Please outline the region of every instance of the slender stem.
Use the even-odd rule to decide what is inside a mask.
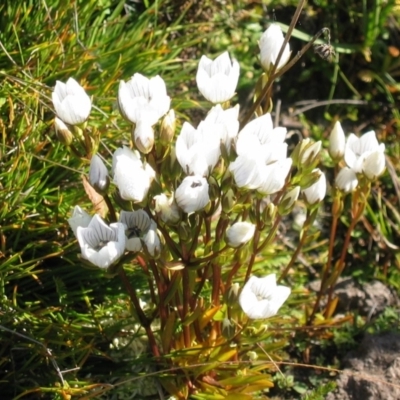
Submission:
[[[256,228],[255,233],[253,239],[253,251],[250,258],[248,265],[247,272],[246,270],[245,282],[247,282],[249,278],[254,264],[255,258],[258,252],[257,248],[259,241],[260,237],[260,233]]]
[[[149,342],[150,347],[152,352],[155,357],[159,357],[160,353],[155,339],[153,331],[151,329],[151,321],[147,318],[142,309],[140,305],[139,301],[133,288],[130,283],[125,271],[122,265],[119,269],[119,275],[129,295],[133,305],[137,313],[139,320],[141,324],[145,329]]]
[[[187,267],[185,267],[182,271],[182,277],[183,299],[183,305],[182,303],[183,311],[183,320],[188,317],[189,310],[190,296],[190,290],[189,271]],[[191,344],[190,333],[190,326],[184,323],[183,327],[183,331],[185,347],[189,349]]]
[[[328,256],[327,262],[324,268],[323,275],[321,281],[320,289],[318,293],[317,298],[314,304],[312,312],[307,321],[307,325],[311,325],[311,323],[319,307],[320,302],[323,295],[326,289],[326,283],[328,279],[332,261],[334,247],[334,243],[336,235],[337,225],[340,215],[334,213],[332,220],[329,245]]]
[[[281,47],[275,62],[270,72],[270,75],[268,81],[261,94],[257,99],[253,105],[250,111],[247,115],[242,123],[241,122],[240,129],[241,129],[245,126],[252,116],[254,112],[259,106],[263,100],[272,85],[274,79],[274,75],[277,67],[283,54],[285,48],[291,36],[293,30],[300,16],[301,11],[305,4],[305,0],[300,0],[287,32],[285,36],[284,41]]]
[[[272,85],[275,80],[282,75],[292,67],[310,48],[317,39],[324,33],[330,30],[327,28],[322,28],[311,40],[311,41],[304,46],[297,54],[297,55],[290,60],[287,64],[274,74],[274,69],[272,70],[268,80],[261,93],[252,106],[250,110],[240,125],[240,130],[244,127],[251,118],[256,110],[269,92]],[[292,22],[285,37],[285,40],[289,33],[291,33],[290,27],[292,26]],[[275,64],[278,65],[278,63]]]
[[[278,282],[279,282],[286,277],[289,271],[290,270],[297,259],[300,252],[304,244],[307,237],[308,229],[310,225],[307,225],[303,231],[301,238],[297,246],[295,251],[292,256],[290,261],[281,274],[278,280]]]
[[[113,223],[117,221],[117,219],[114,207],[108,195],[106,193],[103,197],[108,208],[110,215],[110,222]]]

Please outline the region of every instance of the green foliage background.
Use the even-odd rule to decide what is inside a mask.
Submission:
[[[199,1],[153,1],[79,0],[17,1],[5,0],[0,6],[0,374],[1,398],[63,398],[59,378],[53,365],[50,349],[61,371],[77,368],[63,375],[77,397],[94,393],[97,384],[115,383],[121,377],[132,376],[132,363],[136,363],[138,370],[149,361],[139,357],[117,362],[110,352],[110,344],[122,331],[135,337],[128,301],[117,279],[106,279],[101,271],[83,269],[77,257],[78,247],[66,221],[74,204],[91,207],[82,189],[81,174],[87,172],[87,163],[71,157],[54,135],[51,90],[57,80],[65,81],[70,75],[77,79],[93,97],[96,106],[91,116],[91,126],[101,133],[104,154],[128,141],[129,135],[116,110],[115,100],[119,79],[128,79],[135,71],[150,76],[159,74],[165,79],[173,104],[181,119],[199,120],[207,112],[194,84],[195,69],[201,54],[213,55],[228,49],[239,61],[242,69],[238,98],[244,110],[250,106],[252,92],[259,70],[257,59],[257,41],[271,19],[288,26],[297,2]],[[399,112],[400,40],[399,27],[400,5],[398,1],[339,0],[335,2],[321,0],[310,2],[305,9],[291,43],[294,55],[316,31],[327,25],[331,30],[331,41],[336,51],[335,61],[328,64],[310,52],[276,86],[274,100],[282,99],[282,115],[296,128],[301,121],[303,134],[326,140],[332,121],[340,117],[347,132],[374,128],[388,147],[389,174],[384,179],[384,186],[375,188],[373,203],[367,217],[379,230],[382,236],[372,244],[372,251],[385,252],[384,265],[369,264],[362,272],[364,280],[377,276],[399,289],[399,251],[387,243],[399,243],[400,214],[399,209]],[[362,226],[354,250],[363,261],[369,258],[361,244],[367,233]],[[317,108],[310,102],[314,100],[343,99]],[[105,395],[123,396],[122,384],[108,390]],[[131,273],[138,290],[146,283],[133,269]],[[300,270],[292,280],[306,284],[308,277]],[[296,115],[295,111],[311,105],[310,111]],[[355,261],[351,271],[361,274]],[[287,259],[282,255],[281,268]]]

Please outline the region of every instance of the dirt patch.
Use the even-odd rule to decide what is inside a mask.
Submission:
[[[400,333],[385,333],[378,335],[366,335],[358,349],[349,353],[344,360],[344,370],[337,380],[337,389],[326,397],[326,400],[400,400]]]
[[[396,294],[381,282],[377,280],[362,285],[358,283],[352,278],[343,278],[336,284],[334,293],[339,299],[336,311],[337,313],[341,313],[351,311],[356,311],[361,315],[369,318],[383,312],[386,307],[391,306],[395,306],[399,304],[399,300]],[[310,289],[314,291],[318,291],[320,287],[320,281],[314,281],[309,284]],[[321,306],[324,307],[324,302],[321,302]]]

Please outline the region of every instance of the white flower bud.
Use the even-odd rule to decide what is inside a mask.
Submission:
[[[303,139],[299,157],[300,164],[306,166],[306,167],[311,165],[315,161],[319,154],[321,149],[322,142],[320,141],[312,143],[311,139],[307,138],[308,139]]]
[[[174,195],[169,198],[164,194],[154,196],[155,204],[155,209],[156,213],[160,216],[161,220],[166,223],[175,223],[179,221],[180,217],[180,211],[177,205],[174,200]]]
[[[182,182],[175,192],[175,198],[178,205],[185,213],[191,213],[202,209],[208,204],[209,200],[209,195],[208,193],[209,185],[207,181],[204,177],[198,176],[187,176]]]
[[[144,239],[144,242],[146,246],[148,252],[151,256],[156,258],[160,255],[161,249],[161,242],[157,232],[157,226],[154,221],[152,221],[151,226],[149,230]]]
[[[346,140],[344,132],[341,125],[337,120],[330,134],[329,141],[329,148],[328,150],[331,157],[334,161],[338,161],[343,158],[345,150]]]
[[[231,62],[228,52],[225,52],[213,61],[207,57],[203,55],[200,60],[196,77],[197,86],[202,95],[209,101],[215,104],[224,102],[229,100],[234,96],[239,77],[240,68],[238,62],[234,58]]]
[[[267,30],[262,35],[259,43],[260,51],[261,64],[264,70],[268,72],[272,66],[276,63],[277,58],[284,41],[284,36],[281,29],[279,25],[275,24],[271,24]],[[291,52],[289,44],[287,43],[281,57],[278,65],[277,70],[283,67],[289,60]]]
[[[62,144],[67,145],[67,146],[71,144],[73,139],[73,136],[68,127],[62,120],[57,117],[55,117],[54,124],[57,137]]]
[[[226,240],[228,245],[232,247],[238,247],[241,245],[246,243],[252,239],[254,235],[255,229],[255,225],[251,223],[247,222],[237,222],[227,229],[226,234]]]
[[[94,155],[91,160],[89,172],[89,181],[91,185],[98,193],[103,194],[107,192],[109,185],[110,181],[108,171],[106,167],[101,159],[98,155]]]
[[[57,116],[65,123],[71,125],[77,125],[86,121],[90,115],[91,107],[91,100],[82,87],[73,78],[69,78],[66,83],[57,81],[52,97],[53,103]]]
[[[139,121],[136,125],[134,132],[134,141],[137,148],[140,152],[144,154],[148,154],[152,150],[154,143],[154,131],[150,123],[146,121]]]
[[[340,170],[340,171],[336,177],[335,182],[336,186],[342,191],[346,193],[352,192],[357,187],[358,183],[357,175],[356,174],[351,168],[345,167],[344,168]]]
[[[309,205],[313,205],[322,201],[325,197],[327,188],[326,183],[326,178],[324,173],[318,169],[313,170],[313,172],[315,172],[319,171],[320,175],[319,180],[309,187],[303,190],[303,193],[307,202]]]

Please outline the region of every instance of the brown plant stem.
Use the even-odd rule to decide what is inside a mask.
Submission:
[[[144,327],[148,338],[150,347],[152,354],[156,357],[160,357],[160,353],[155,339],[153,331],[151,329],[151,321],[147,318],[142,309],[140,305],[139,301],[133,288],[129,280],[123,267],[121,266],[118,272],[123,284],[124,284],[125,288],[129,295],[132,303],[135,309],[139,319],[140,324]]]
[[[110,215],[110,222],[112,223],[117,222],[117,219],[114,207],[108,195],[106,193],[103,197],[109,211]]]
[[[327,262],[324,268],[320,289],[317,295],[317,298],[314,304],[313,309],[306,323],[307,325],[311,325],[313,319],[317,311],[322,297],[326,289],[326,283],[328,279],[331,267],[334,247],[334,243],[336,235],[337,225],[340,215],[334,214],[332,219],[332,223],[331,227],[330,236]]]

